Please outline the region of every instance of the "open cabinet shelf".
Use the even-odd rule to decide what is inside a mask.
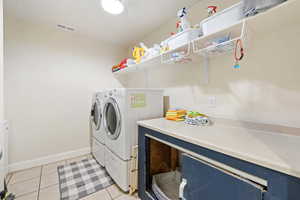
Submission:
[[[294,24],[300,24],[300,14],[299,9],[300,5],[300,1],[296,0],[290,0],[264,12],[244,19],[234,25],[214,33],[200,37],[175,49],[170,50],[164,53],[145,60],[138,64],[131,65],[124,69],[113,73],[113,74],[117,76],[128,73],[155,67],[164,64],[184,63],[193,59],[195,56],[200,55],[204,57],[204,64],[205,62],[205,58],[230,52],[234,49],[234,44],[238,39],[245,40],[247,36],[247,30],[251,30],[255,34],[267,34],[277,30],[281,30],[293,25]],[[217,37],[230,36],[230,39],[220,43],[208,44]],[[182,60],[174,59],[174,53],[178,52],[182,53],[184,62],[179,62]]]

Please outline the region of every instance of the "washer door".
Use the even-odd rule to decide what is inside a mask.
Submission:
[[[98,131],[99,130],[101,125],[102,115],[101,106],[99,100],[96,100],[92,106],[91,115],[91,124],[92,122],[93,129]]]
[[[104,126],[108,136],[110,139],[115,140],[119,137],[121,128],[121,116],[119,108],[115,99],[111,98],[109,98],[105,104],[104,109]]]

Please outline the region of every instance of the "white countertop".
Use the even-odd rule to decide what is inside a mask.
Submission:
[[[245,128],[236,126],[215,123],[214,125],[201,127],[188,125],[183,122],[177,122],[166,120],[163,118],[158,119],[148,120],[138,122],[139,125],[188,142],[219,152],[253,163],[300,178],[300,136],[287,134],[276,132],[270,132]]]

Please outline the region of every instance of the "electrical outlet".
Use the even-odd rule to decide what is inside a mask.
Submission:
[[[215,96],[211,96],[207,98],[209,99],[208,100],[210,107],[216,107],[216,97]]]

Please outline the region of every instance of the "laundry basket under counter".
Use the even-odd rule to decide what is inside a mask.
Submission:
[[[152,181],[152,189],[158,200],[168,200],[179,199],[179,190],[181,179],[181,173],[178,171],[172,171],[170,172],[162,173],[154,175]]]

